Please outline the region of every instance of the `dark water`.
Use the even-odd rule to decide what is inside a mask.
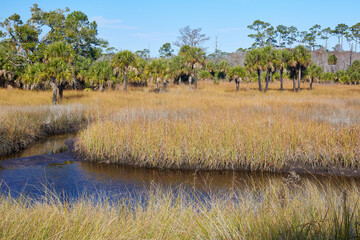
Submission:
[[[50,138],[35,145],[23,152],[0,161],[0,192],[4,194],[10,193],[13,197],[23,194],[33,197],[42,197],[49,191],[68,198],[76,198],[83,195],[105,195],[111,198],[135,198],[141,193],[145,193],[154,188],[175,191],[180,189],[195,193],[203,198],[213,194],[234,191],[243,191],[258,186],[260,190],[272,181],[294,180],[286,174],[279,174],[220,171],[181,171],[148,169],[128,167],[112,164],[90,163],[75,159],[67,149],[65,140],[74,137],[74,135],[63,135]],[[339,187],[339,182],[360,181],[356,179],[334,179],[327,177],[305,176],[295,176],[301,179],[312,179],[316,182],[330,182],[334,180],[334,187]]]

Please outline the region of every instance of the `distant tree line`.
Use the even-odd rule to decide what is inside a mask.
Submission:
[[[292,48],[296,43],[301,44],[311,50],[315,50],[317,48],[323,48],[328,51],[328,41],[331,37],[335,37],[338,39],[338,43],[333,49],[341,52],[344,48],[344,38],[348,44],[351,51],[355,50],[357,53],[357,46],[360,41],[360,23],[350,26],[343,23],[338,24],[333,30],[329,27],[323,28],[318,24],[316,24],[307,31],[300,31],[294,26],[289,26],[279,25],[275,27],[269,23],[259,20],[255,20],[252,25],[249,25],[248,28],[255,32],[247,36],[255,40],[251,48],[262,47],[269,45],[279,48]],[[320,40],[324,40],[325,45],[320,44]]]
[[[111,88],[120,83],[126,92],[128,85],[153,85],[156,92],[166,89],[169,82],[194,84],[196,90],[198,79],[211,80],[217,83],[221,80],[234,81],[238,92],[240,82],[258,81],[260,91],[268,91],[269,83],[278,78],[280,85],[282,91],[284,78],[293,80],[293,91],[300,91],[301,81],[309,81],[311,90],[314,81],[323,82],[333,81],[350,84],[358,84],[360,80],[360,61],[354,61],[346,71],[328,72],[324,73],[322,68],[313,64],[310,52],[320,46],[318,39],[326,40],[324,49],[327,49],[327,40],[332,36],[336,36],[338,40],[337,50],[342,51],[344,38],[357,52],[357,44],[360,39],[360,23],[350,27],[340,23],[333,29],[328,28],[322,29],[319,25],[315,25],[307,31],[300,32],[293,26],[288,27],[281,25],[274,27],[268,23],[258,20],[247,27],[255,32],[248,36],[254,39],[252,47],[248,49],[238,49],[246,53],[244,66],[231,66],[225,59],[226,53],[219,49],[217,38],[214,52],[207,55],[201,44],[210,39],[203,33],[201,28],[191,29],[189,25],[179,30],[180,34],[174,44],[180,48],[178,54],[174,54],[171,43],[165,43],[159,50],[160,58],[151,58],[149,49],[145,49],[134,52],[123,50],[116,52],[115,48],[108,46],[108,42],[98,37],[97,25],[95,21],[89,21],[87,15],[80,11],[71,11],[67,8],[50,11],[43,11],[35,3],[31,9],[31,16],[25,23],[17,13],[0,22],[0,87],[12,86],[27,89],[53,89],[53,104],[62,99],[64,89],[81,89],[88,88],[102,91],[106,88]],[[336,56],[329,54],[328,63],[331,67],[337,63]]]

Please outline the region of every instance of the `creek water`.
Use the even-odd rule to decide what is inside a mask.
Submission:
[[[111,164],[91,163],[74,158],[64,142],[75,137],[75,134],[67,134],[48,138],[15,155],[4,157],[0,160],[0,193],[15,196],[24,195],[34,197],[42,197],[49,192],[69,198],[76,198],[85,194],[93,196],[107,196],[111,199],[125,198],[137,198],[140,193],[145,193],[155,188],[174,191],[181,189],[195,193],[195,197],[203,198],[214,194],[232,191],[244,191],[257,185],[261,188],[265,187],[270,181],[277,180],[283,181],[289,179],[288,174],[257,173],[234,171],[182,171],[138,168]],[[296,175],[296,179],[309,179],[316,182],[334,182],[333,187],[340,187],[339,182],[345,183],[351,181],[360,185],[359,178],[338,178],[307,175]],[[294,180],[292,175],[289,180]]]

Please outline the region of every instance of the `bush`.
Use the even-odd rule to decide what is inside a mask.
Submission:
[[[327,82],[334,81],[335,79],[335,78],[334,74],[330,72],[325,72],[327,73],[324,73],[322,77],[323,81]]]
[[[203,70],[199,72],[199,79],[203,80],[207,79],[211,79],[211,75],[210,72],[206,71],[207,70]]]
[[[343,76],[339,78],[339,82],[349,84],[350,82],[350,77],[347,75],[343,75]]]

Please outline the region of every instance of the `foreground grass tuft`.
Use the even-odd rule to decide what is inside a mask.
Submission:
[[[2,196],[0,200],[0,239],[135,239],[355,239],[359,237],[359,227],[357,221],[360,217],[359,204],[360,193],[357,187],[353,185],[348,185],[345,190],[327,191],[327,186],[321,186],[308,182],[290,185],[282,182],[272,182],[265,188],[254,188],[237,194],[233,192],[224,193],[221,197],[214,196],[205,203],[192,199],[189,192],[181,191],[176,195],[170,192],[162,192],[155,189],[146,196],[147,204],[133,203],[125,199],[116,202],[102,201],[94,201],[89,198],[82,198],[72,202],[64,201],[54,195],[41,200],[34,201],[27,198],[14,199]]]

